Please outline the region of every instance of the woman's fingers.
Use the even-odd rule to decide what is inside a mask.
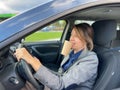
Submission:
[[[15,55],[18,60],[18,62],[21,58],[25,60],[27,63],[31,64],[31,63],[33,59],[33,58],[29,52],[24,48],[18,48],[20,49],[16,49]]]
[[[24,58],[27,54],[27,52],[25,48],[20,48],[15,50],[17,51],[14,53],[17,59],[20,60],[21,58],[25,59]]]

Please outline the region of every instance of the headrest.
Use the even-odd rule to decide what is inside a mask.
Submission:
[[[94,44],[96,45],[105,46],[111,43],[111,39],[112,40],[116,38],[116,30],[117,24],[115,20],[99,20],[101,21],[97,21],[94,23],[92,25],[94,32]]]

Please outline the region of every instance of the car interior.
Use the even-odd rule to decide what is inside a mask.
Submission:
[[[80,22],[78,23],[81,23],[81,21],[85,22],[89,22],[89,20],[92,27],[93,27],[94,33],[94,47],[93,52],[94,50],[97,54],[99,61],[98,71],[98,75],[96,81],[92,90],[111,90],[120,89],[120,58],[119,60],[120,54],[120,8],[120,4],[114,4],[110,4],[106,5],[96,6],[78,11],[74,12],[70,14],[60,18],[49,23],[44,26],[45,27],[48,25],[60,20],[64,20],[67,22],[62,34],[60,40],[45,41],[31,43],[23,42],[20,40],[11,44],[12,45],[5,48],[4,47],[3,53],[0,53],[0,81],[1,79],[0,86],[0,90],[8,90],[8,89],[15,90],[19,89],[25,85],[25,77],[29,77],[28,78],[27,80],[31,82],[35,87],[41,88],[40,90],[44,89],[43,88],[42,84],[37,85],[32,76],[31,74],[31,77],[27,76],[27,75],[23,69],[26,68],[25,70],[29,68],[29,67],[26,63],[22,62],[18,64],[13,54],[15,50],[18,46],[20,44],[24,44],[23,46],[34,56],[40,59],[43,64],[47,67],[52,70],[57,71],[59,67],[61,62],[64,57],[61,53],[62,47],[64,43],[65,40],[69,40],[70,36],[70,34],[75,23],[75,21],[79,20]],[[20,84],[16,84],[16,78],[19,80]],[[2,83],[5,87],[6,88],[2,87]],[[40,27],[40,29],[38,30],[40,30],[44,27]],[[20,64],[23,63],[23,66]],[[16,71],[16,67],[17,65],[17,69]]]

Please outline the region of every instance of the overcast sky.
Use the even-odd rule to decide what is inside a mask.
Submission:
[[[0,0],[0,14],[5,13],[18,13],[22,11],[36,6],[45,2],[50,1],[52,0]]]

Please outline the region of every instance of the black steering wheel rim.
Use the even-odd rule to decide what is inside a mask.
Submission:
[[[26,80],[30,82],[37,90],[43,90],[44,86],[37,81],[34,77],[33,74],[33,70],[31,66],[27,64],[27,62],[25,60],[21,59],[17,64],[17,70],[21,77]]]

